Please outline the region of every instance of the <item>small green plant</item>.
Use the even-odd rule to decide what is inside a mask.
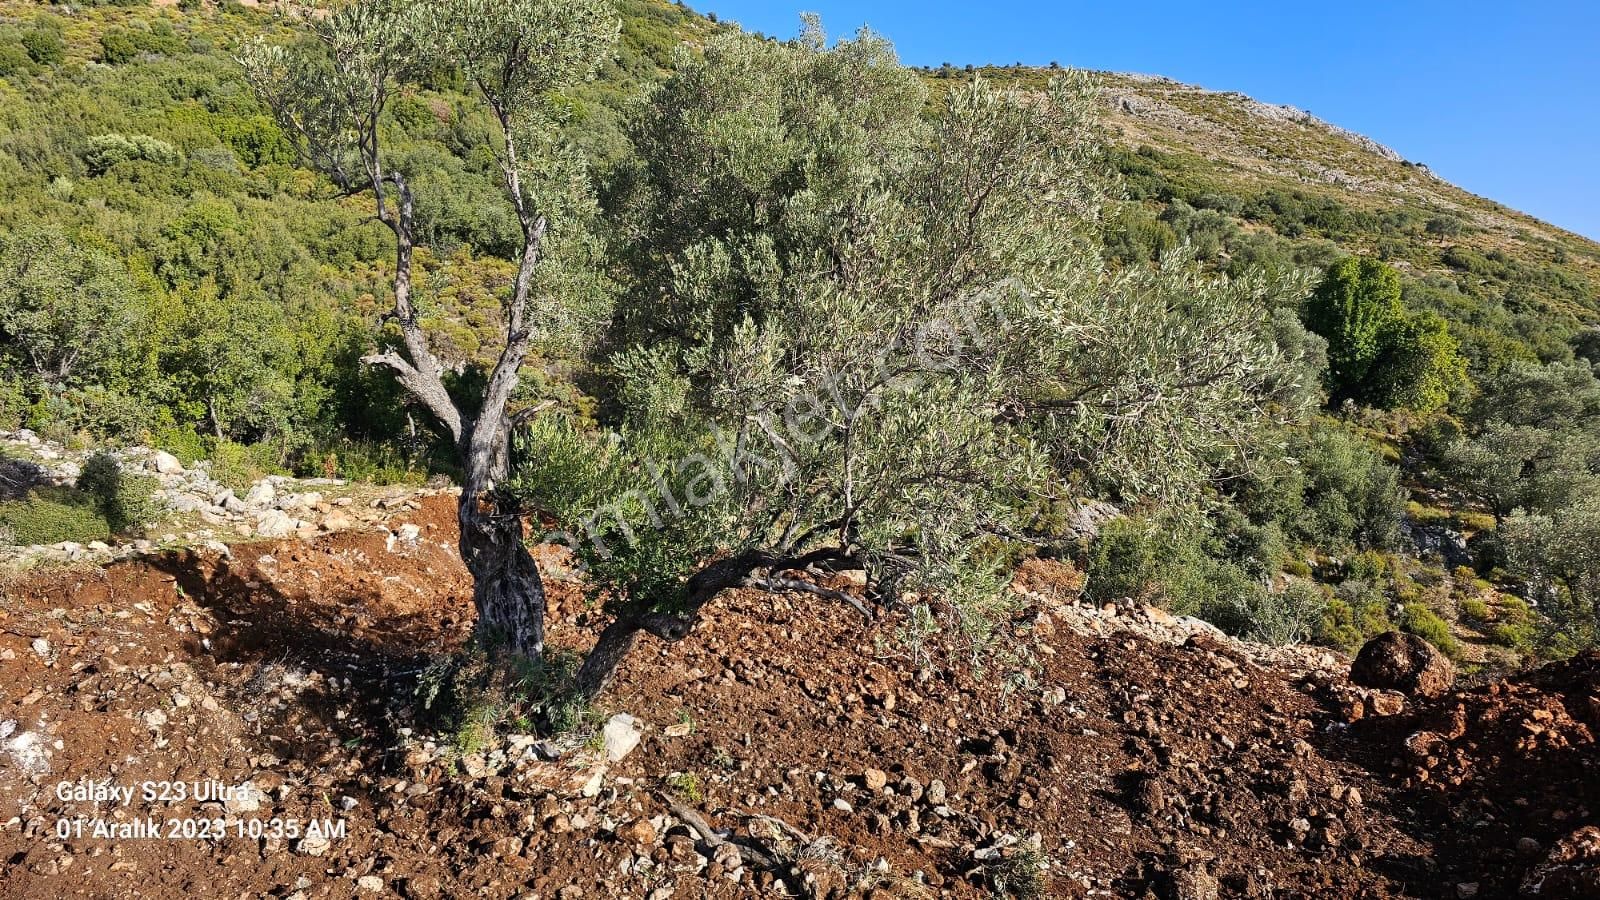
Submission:
[[[495,735],[504,727],[523,732],[562,734],[589,732],[591,740],[599,737],[597,712],[571,694],[571,677],[579,661],[576,654],[552,650],[537,664],[519,660],[502,660],[486,649],[481,639],[476,638],[457,653],[440,658],[422,673],[414,690],[426,718],[432,719],[452,734],[452,744],[461,755],[481,752],[493,746]]]
[[[675,772],[666,777],[666,783],[671,792],[678,797],[691,803],[698,803],[704,798],[701,781],[696,774],[688,772]]]
[[[1453,659],[1458,658],[1461,650],[1459,643],[1450,631],[1449,625],[1431,609],[1421,603],[1408,603],[1403,607],[1401,625],[1404,630],[1427,640]]]
[[[1498,623],[1489,630],[1489,638],[1497,645],[1525,654],[1532,654],[1537,634],[1532,625],[1523,623]]]
[[[1450,513],[1435,507],[1426,506],[1413,500],[1406,503],[1406,516],[1419,525],[1439,525],[1451,521],[1452,517]]]
[[[1047,896],[1049,858],[1036,843],[1022,842],[1004,851],[1000,858],[988,864],[987,870],[993,897],[1020,900],[1033,900]]]
[[[1460,601],[1459,608],[1461,616],[1475,623],[1487,623],[1493,621],[1493,616],[1487,603],[1481,599],[1475,598],[1470,598]]]

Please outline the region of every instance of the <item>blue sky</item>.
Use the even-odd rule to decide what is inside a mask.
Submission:
[[[798,32],[800,11],[819,12],[830,35],[845,35],[865,24],[893,39],[907,64],[1028,63],[1159,74],[1218,90],[1237,90],[1264,101],[1291,104],[1389,145],[1408,159],[1428,164],[1435,173],[1469,190],[1600,240],[1600,2],[1513,0],[1502,3],[1350,0],[1340,3],[1051,2],[1047,0],[779,0],[691,0],[691,6],[766,33],[788,38]]]

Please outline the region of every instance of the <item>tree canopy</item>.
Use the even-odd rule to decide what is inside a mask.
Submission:
[[[637,632],[680,638],[718,589],[738,585],[809,590],[783,572],[813,566],[864,569],[881,603],[915,591],[939,594],[976,616],[996,598],[1006,542],[1027,535],[1029,502],[1043,495],[1107,489],[1130,499],[1195,490],[1222,459],[1244,448],[1262,418],[1298,416],[1295,365],[1274,342],[1270,310],[1304,291],[1296,280],[1206,277],[1176,258],[1160,269],[1107,273],[1094,235],[1103,192],[1089,82],[1080,75],[1062,77],[1044,98],[995,88],[979,80],[952,95],[946,115],[931,126],[919,116],[920,91],[881,38],[866,32],[829,48],[814,26],[800,40],[783,45],[736,34],[716,39],[698,59],[683,59],[640,119],[638,168],[627,175],[629,286],[620,294],[616,332],[633,345],[614,354],[616,429],[599,435],[548,420],[517,447],[515,491],[556,516],[601,586],[612,590],[617,618],[580,681],[593,692]]]

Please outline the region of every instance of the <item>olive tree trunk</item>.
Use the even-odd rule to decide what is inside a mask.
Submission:
[[[467,416],[445,387],[442,368],[432,353],[412,299],[412,260],[415,234],[412,191],[402,175],[380,171],[375,160],[369,160],[380,219],[395,232],[397,251],[393,309],[387,317],[398,325],[405,351],[389,350],[364,357],[364,362],[389,368],[403,387],[449,431],[465,474],[458,506],[459,552],[473,579],[478,634],[488,648],[537,660],[543,654],[546,599],[538,569],[524,542],[525,533],[520,511],[511,501],[497,493],[496,484],[505,477],[510,434],[519,421],[508,408],[533,336],[525,315],[547,225],[545,218],[517,207],[523,219],[525,240],[518,273],[506,304],[506,339],[474,417]],[[520,198],[516,173],[507,171],[509,189]],[[384,186],[393,187],[392,206]]]

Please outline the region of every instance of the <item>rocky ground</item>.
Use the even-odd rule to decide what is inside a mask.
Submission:
[[[1078,605],[1071,569],[1035,560],[1021,571],[1013,588],[1027,602],[983,655],[959,632],[888,615],[871,627],[818,598],[730,592],[680,645],[642,644],[588,728],[559,741],[514,734],[464,752],[421,725],[417,688],[430,661],[459,646],[471,627],[470,586],[456,554],[452,499],[443,495],[395,512],[377,529],[138,556],[101,569],[62,568],[12,580],[0,602],[0,885],[3,897],[681,897],[1376,897],[1600,897],[1595,730],[1600,727],[1600,659],[1586,657],[1513,679],[1442,690],[1435,699],[1350,684],[1349,661],[1316,650],[1273,650],[1230,641],[1204,624],[1131,605],[1097,610]],[[580,650],[603,623],[553,553],[544,553],[556,645]],[[176,837],[134,837],[133,821],[178,820]],[[141,789],[126,805],[76,790],[83,785]]]
[[[110,451],[126,471],[151,477],[156,485],[152,498],[163,514],[146,537],[118,542],[67,542],[46,546],[8,546],[0,539],[0,569],[77,562],[103,563],[177,547],[211,543],[215,553],[225,541],[248,539],[309,538],[321,533],[378,527],[398,509],[415,508],[422,498],[439,493],[443,489],[377,488],[327,478],[297,479],[272,474],[256,481],[241,494],[213,479],[208,462],[186,466],[170,453],[138,446]],[[19,493],[30,485],[73,485],[92,451],[69,449],[26,430],[0,433],[0,462],[9,472],[6,483]]]

